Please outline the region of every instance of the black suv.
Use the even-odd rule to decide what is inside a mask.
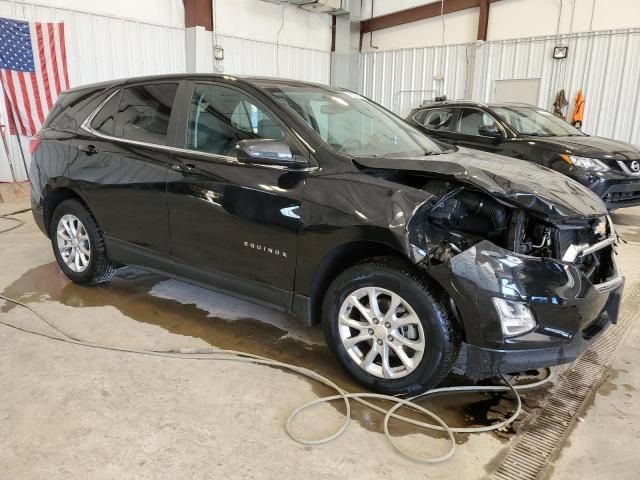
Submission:
[[[487,105],[474,102],[463,101],[459,102],[439,102],[413,110],[407,119],[412,124],[431,136],[447,143],[490,152],[530,161],[545,166],[569,176],[594,191],[605,203],[610,210],[628,206],[640,205],[640,149],[629,144],[614,140],[587,135],[563,120],[544,110],[525,104],[497,104]]]
[[[617,317],[624,282],[614,262],[615,232],[602,202],[592,192],[567,177],[538,165],[439,144],[380,106],[348,90],[275,79],[180,75],[131,79],[81,87],[63,93],[32,145],[32,204],[36,222],[51,239],[58,265],[72,281],[89,284],[105,281],[119,265],[135,265],[217,289],[288,312],[310,325],[322,321],[328,344],[349,373],[367,387],[382,392],[414,392],[434,386],[454,367],[474,379],[570,361]]]

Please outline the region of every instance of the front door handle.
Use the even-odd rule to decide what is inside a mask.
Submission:
[[[98,149],[94,145],[90,144],[91,145],[82,145],[78,146],[78,150],[87,154],[88,155],[93,155],[98,153]]]
[[[199,174],[200,170],[192,164],[176,164],[172,165],[172,170],[186,174]]]

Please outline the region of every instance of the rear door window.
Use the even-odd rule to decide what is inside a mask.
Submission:
[[[126,139],[154,144],[164,145],[168,144],[167,137],[172,108],[178,87],[178,83],[169,83],[165,84],[153,84],[130,87],[123,90],[115,123],[114,136]]]
[[[445,109],[433,109],[422,112],[422,116],[419,120],[420,122],[426,129],[435,131],[450,132],[454,115],[454,108],[447,108]]]

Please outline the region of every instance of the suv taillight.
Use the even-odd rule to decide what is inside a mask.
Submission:
[[[42,138],[37,134],[32,137],[31,138],[29,144],[29,152],[32,157],[40,145]]]

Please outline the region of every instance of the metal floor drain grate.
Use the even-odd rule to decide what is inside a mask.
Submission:
[[[640,284],[636,284],[632,290],[624,298],[623,308],[617,325],[611,328],[577,359],[571,367],[560,376],[556,387],[547,399],[537,416],[518,437],[501,463],[487,478],[493,480],[532,480],[541,478],[549,461],[553,459],[565,437],[569,434],[576,420],[577,415],[590,397],[601,384],[618,348],[626,334],[639,316],[640,306]]]

